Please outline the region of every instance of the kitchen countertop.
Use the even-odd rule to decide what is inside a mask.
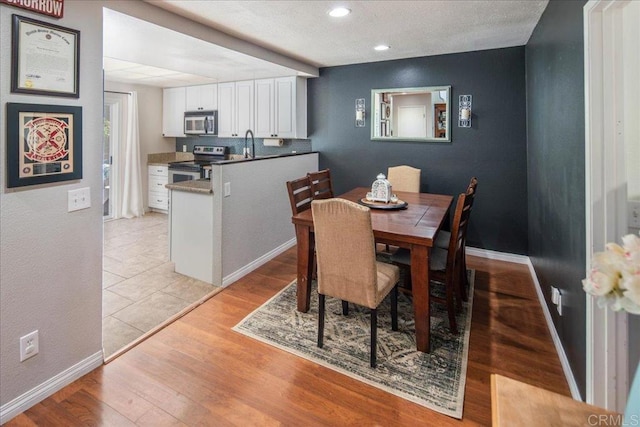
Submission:
[[[192,153],[184,152],[167,152],[165,153],[151,153],[147,155],[147,164],[154,166],[167,166],[169,162],[180,161],[188,161],[193,160],[194,157]]]
[[[265,155],[259,155],[255,158],[244,158],[243,155],[231,154],[232,158],[228,160],[221,161],[214,163],[214,165],[225,164],[237,163],[251,161],[256,161],[270,159],[278,158],[295,156],[313,154],[318,152],[315,151],[309,151],[311,152],[288,153],[277,154]],[[240,155],[242,157],[236,157]]]
[[[176,183],[170,184],[166,184],[165,187],[172,190],[197,193],[208,194],[212,194],[213,192],[211,181],[203,179],[194,180],[184,181]]]

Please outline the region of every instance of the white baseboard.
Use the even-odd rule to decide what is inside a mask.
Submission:
[[[544,316],[558,355],[573,398],[582,401],[580,393],[567,357],[552,319],[549,309],[533,266],[528,256],[498,252],[489,250],[467,247],[466,254],[484,258],[505,261],[527,265],[538,297],[539,302],[543,310]]]
[[[534,283],[537,295],[545,317],[547,324],[549,330],[562,366],[568,384],[573,398],[576,400],[583,401],[570,365],[567,357],[554,324],[547,304],[535,271],[529,258],[527,264],[529,268],[530,274]]]
[[[21,395],[11,401],[0,407],[0,424],[3,424],[51,395],[89,372],[103,364],[103,352],[99,351],[46,381]]]
[[[521,264],[529,264],[529,259],[527,256],[501,252],[477,248],[469,247],[465,247],[466,254],[480,257],[489,259],[498,260],[516,263]]]
[[[294,238],[279,246],[250,263],[223,278],[222,286],[226,287],[269,261],[292,247],[296,245],[296,239]]]

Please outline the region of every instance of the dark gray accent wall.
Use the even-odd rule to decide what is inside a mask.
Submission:
[[[476,176],[480,179],[468,235],[469,246],[517,254],[527,254],[527,228],[526,119],[524,47],[510,48],[335,67],[321,68],[319,77],[308,81],[308,128],[313,150],[320,152],[320,167],[331,169],[335,189],[338,194],[356,186],[370,186],[379,172],[386,173],[388,166],[406,164],[422,169],[421,191],[454,195],[464,191],[471,177]],[[451,128],[452,143],[441,143],[372,141],[370,137],[371,89],[452,85]],[[458,95],[473,95],[472,129],[457,127]],[[366,128],[355,128],[355,100],[359,98],[365,98],[367,109]]]
[[[561,1],[551,0],[526,46],[528,168],[529,254],[581,394],[585,396],[586,372],[586,315],[585,296],[581,284],[586,268],[585,175],[583,7],[586,1]],[[558,316],[555,306],[550,303],[550,286],[560,287],[563,298],[563,316]]]

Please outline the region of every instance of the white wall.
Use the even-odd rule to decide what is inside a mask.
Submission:
[[[0,120],[0,211],[0,411],[3,423],[20,396],[48,381],[79,364],[89,369],[101,363],[102,227],[101,162],[102,136],[102,3],[98,1],[65,2],[64,18],[58,20],[0,4],[0,96],[2,100],[2,117],[5,118],[6,102],[81,106],[83,115],[83,179],[76,181],[11,189],[6,189],[6,121]],[[80,99],[10,94],[11,50],[11,14],[26,16],[80,31]],[[89,186],[91,193],[91,209],[67,213],[67,190]],[[39,329],[39,354],[21,363],[19,359],[19,337]]]
[[[318,153],[254,161],[225,164],[214,168],[213,186],[215,200],[221,200],[223,208],[221,221],[222,227],[222,279],[233,274],[278,247],[295,238],[295,230],[291,220],[291,210],[286,186],[286,182],[306,175],[307,172],[318,170]],[[231,193],[229,197],[222,198],[224,182],[230,182]]]
[[[163,153],[175,151],[175,138],[166,138],[162,136],[162,101],[163,93],[162,88],[142,85],[112,82],[105,82],[105,90],[110,91],[127,92],[136,91],[138,95],[139,133],[140,141],[140,153],[142,176],[142,183],[144,198],[144,204],[145,210],[148,210],[148,185],[147,162],[147,155],[151,153]]]

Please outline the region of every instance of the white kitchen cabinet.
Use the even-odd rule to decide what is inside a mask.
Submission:
[[[259,80],[255,80],[255,130],[255,136],[265,138],[274,137],[275,130],[274,115],[275,111],[274,106],[275,101],[274,88],[275,84],[274,79],[261,79]]]
[[[297,77],[285,77],[272,79],[261,79],[255,81],[255,137],[269,138],[273,137],[280,138],[307,138],[306,113],[307,108],[306,89],[306,79]]]
[[[218,84],[218,137],[243,137],[248,129],[253,130],[254,120],[254,80],[249,81],[229,82]]]
[[[184,87],[178,87],[174,88],[167,88],[163,89],[163,137],[185,137],[184,130],[184,115],[186,103],[186,91]]]
[[[151,210],[167,213],[169,204],[169,194],[168,190],[165,186],[168,182],[168,166],[164,165],[148,165],[148,205]]]
[[[208,111],[217,109],[217,84],[210,84],[206,85],[190,86],[185,88],[186,90],[186,111]]]

